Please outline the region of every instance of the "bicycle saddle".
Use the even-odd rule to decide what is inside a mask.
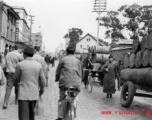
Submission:
[[[76,91],[77,91],[77,88],[72,86],[68,87],[66,87],[65,90]]]

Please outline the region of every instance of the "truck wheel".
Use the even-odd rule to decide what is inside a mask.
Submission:
[[[134,95],[136,91],[135,87],[133,83],[129,81],[128,80],[125,84],[124,82],[123,88],[122,86],[120,101],[121,99],[121,105],[124,107],[128,108],[131,104],[133,100],[134,96]]]

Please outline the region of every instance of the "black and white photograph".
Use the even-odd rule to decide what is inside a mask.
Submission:
[[[152,0],[0,0],[0,120],[152,120]]]

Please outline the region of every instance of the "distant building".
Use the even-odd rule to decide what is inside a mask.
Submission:
[[[118,47],[111,49],[110,54],[112,54],[113,57],[117,60],[119,60],[124,57],[125,54],[129,52],[130,52],[134,51],[132,50],[133,42],[132,40],[125,40],[117,42],[118,46]]]
[[[1,1],[0,4],[0,52],[4,52],[6,50],[4,49],[9,47],[9,51],[13,51],[11,50],[14,49],[15,42],[16,28],[16,21],[20,19],[19,15],[16,13],[12,7]]]
[[[27,23],[27,15],[28,15],[26,11],[23,7],[13,7],[13,8],[20,17],[19,21],[18,19],[17,22],[18,26],[17,26],[19,29],[18,41],[23,42],[27,44],[29,43],[30,28],[29,27]]]
[[[122,41],[117,42],[117,43],[119,46],[120,49],[122,46],[122,48],[127,47],[132,47],[133,45],[133,40],[124,40]]]
[[[95,46],[96,46],[97,42],[97,38],[92,35],[88,33],[89,34],[87,34],[78,41],[76,43],[76,50],[82,53],[87,49],[90,47]],[[99,39],[99,43],[97,43],[101,46],[108,46],[108,44],[104,43],[106,42],[101,39]]]
[[[31,36],[33,46],[41,46],[43,44],[42,35],[39,31],[38,33],[32,33]]]

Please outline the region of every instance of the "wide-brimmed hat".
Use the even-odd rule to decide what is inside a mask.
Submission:
[[[70,43],[68,47],[67,48],[68,51],[75,51],[76,49],[76,44],[74,43]]]
[[[26,54],[33,55],[34,53],[34,48],[31,46],[26,46],[23,52]]]

